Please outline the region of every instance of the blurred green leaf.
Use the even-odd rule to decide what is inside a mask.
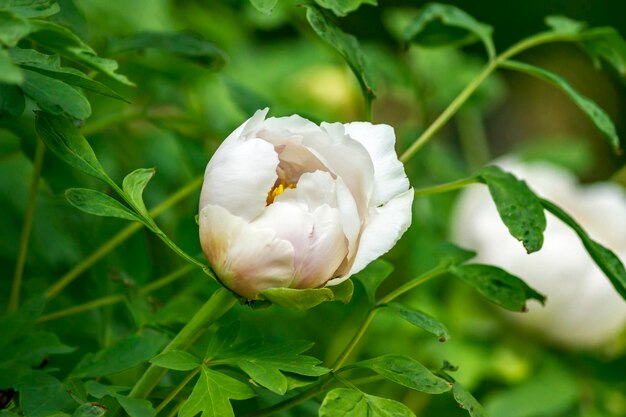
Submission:
[[[0,122],[16,119],[18,117],[23,113],[25,106],[25,101],[23,92],[18,86],[5,84],[0,84]]]
[[[452,385],[445,380],[435,375],[420,363],[412,358],[405,356],[391,354],[387,354],[376,358],[358,362],[349,366],[367,368],[391,381],[414,390],[430,394],[440,394],[449,391]]]
[[[124,101],[128,101],[105,85],[90,78],[82,72],[73,68],[62,68],[59,55],[47,55],[31,49],[12,48],[9,52],[14,63],[27,69],[84,89],[96,93]]]
[[[115,397],[119,403],[126,413],[131,417],[154,417],[156,414],[156,412],[149,400],[133,398],[119,395]]]
[[[225,85],[232,100],[242,112],[246,115],[254,114],[257,110],[270,107],[268,100],[250,89],[229,78],[223,78]]]
[[[448,330],[445,325],[429,315],[419,310],[409,308],[399,303],[392,303],[388,305],[391,308],[407,321],[415,326],[420,328],[438,337],[439,341],[443,342],[447,341],[450,337]]]
[[[354,73],[358,80],[366,100],[370,100],[375,98],[373,76],[366,58],[360,47],[358,40],[353,36],[345,33],[333,23],[328,18],[322,10],[312,5],[306,5],[307,11],[306,16],[309,23],[315,32],[327,43],[337,50],[344,58]]]
[[[352,280],[348,279],[339,284],[327,287],[333,292],[333,301],[339,301],[345,304],[349,303],[352,297],[354,290],[354,285]]]
[[[230,400],[244,400],[255,396],[254,391],[247,385],[231,377],[203,366],[200,376],[191,394],[180,410],[178,416],[181,417],[193,417],[199,413],[204,417],[235,417]]]
[[[108,49],[110,53],[115,54],[131,51],[138,51],[152,48],[166,50],[212,70],[217,70],[223,67],[226,62],[226,56],[224,52],[198,34],[191,32],[178,32],[172,33],[150,32],[140,32],[126,37],[112,38],[108,39]]]
[[[0,0],[0,9],[7,9],[18,16],[30,18],[45,17],[53,15],[59,12],[60,8],[56,1],[57,0]]]
[[[29,34],[31,30],[31,24],[27,20],[15,15],[9,11],[0,9],[0,43],[8,47],[12,47],[16,45],[18,41]]]
[[[572,100],[591,120],[597,128],[606,138],[615,150],[620,149],[620,141],[613,123],[607,113],[594,102],[576,91],[565,79],[551,72],[539,67],[520,62],[508,60],[504,62],[502,66],[509,69],[525,73],[531,75],[548,82],[559,88],[569,96]]]
[[[377,0],[315,0],[317,4],[327,9],[332,10],[335,15],[340,16],[345,16],[351,12],[355,11],[363,4],[368,4],[376,6],[378,5]]]
[[[250,0],[250,2],[256,9],[265,14],[271,14],[278,1],[279,0]]]
[[[155,174],[155,168],[144,169],[143,167],[132,172],[125,177],[123,181],[123,190],[134,204],[138,207],[141,214],[149,217],[149,213],[145,206],[143,199],[143,192],[148,183],[153,177]]]
[[[66,114],[77,119],[83,120],[91,115],[91,107],[89,101],[78,91],[69,85],[61,81],[33,71],[23,69],[24,81],[22,88],[25,94],[35,101],[41,110],[56,115]]]
[[[11,347],[12,343],[22,339],[32,330],[37,320],[43,311],[45,303],[44,297],[33,297],[25,302],[15,311],[0,318],[0,333],[2,336],[0,339],[0,348],[3,352],[8,349],[14,352]]]
[[[609,279],[616,291],[626,300],[626,270],[620,259],[610,250],[592,239],[576,221],[564,211],[553,203],[543,198],[541,201],[545,208],[575,231],[589,254],[596,264]]]
[[[202,364],[202,360],[194,355],[190,353],[178,350],[170,350],[170,351],[160,354],[150,360],[150,363],[157,365],[164,368],[182,371],[187,371],[195,369]]]
[[[422,8],[411,24],[406,28],[403,36],[406,41],[429,47],[454,46],[471,43],[478,39],[483,43],[490,58],[496,56],[492,38],[493,27],[478,21],[462,10],[452,5],[436,3],[430,3]]]
[[[31,367],[35,367],[39,366],[51,355],[68,353],[74,351],[75,349],[62,343],[56,334],[49,332],[38,331],[25,336],[20,337],[19,339],[10,345],[0,350],[0,364],[7,359],[14,361],[23,363]]]
[[[449,242],[443,242],[437,245],[436,252],[439,267],[448,267],[462,264],[475,257],[476,256],[476,252],[462,248]]]
[[[21,69],[13,63],[11,58],[6,49],[0,48],[0,83],[11,84],[21,84],[24,78]]]
[[[452,389],[454,398],[457,402],[461,408],[467,410],[471,417],[488,417],[484,409],[480,403],[462,386],[458,382],[454,382]]]
[[[455,276],[474,288],[489,300],[509,310],[518,312],[526,310],[526,299],[535,299],[543,304],[546,297],[539,293],[526,284],[523,280],[495,266],[478,264],[470,264],[451,268],[450,272]]]
[[[326,396],[319,410],[319,417],[361,417],[365,416],[372,417],[415,417],[414,413],[403,404],[393,400],[369,395],[359,391],[345,388],[338,388],[330,391]]]
[[[258,293],[262,298],[282,307],[298,310],[306,310],[316,306],[326,301],[332,301],[334,298],[334,292],[329,288],[294,289],[290,288],[271,288]]]
[[[599,63],[602,58],[609,63],[617,72],[621,77],[626,77],[626,42],[620,33],[616,29],[609,27],[591,29],[583,33],[584,36],[582,42],[583,48]]]
[[[569,34],[573,34],[580,33],[586,27],[586,23],[569,18],[565,16],[557,15],[546,16],[545,21],[546,25],[550,27],[554,31],[560,33]]]
[[[66,191],[65,196],[69,203],[76,208],[87,213],[98,216],[111,217],[119,218],[132,221],[142,221],[138,216],[118,201],[103,193],[95,190],[80,188],[71,188]]]
[[[116,397],[122,391],[128,391],[131,389],[128,387],[114,386],[109,385],[105,385],[95,381],[88,381],[85,385],[86,390],[88,394],[96,398],[100,399],[106,396]]]
[[[502,221],[507,227],[511,235],[522,242],[528,253],[536,252],[543,246],[543,233],[546,227],[546,219],[544,211],[539,199],[528,187],[524,181],[520,181],[511,174],[495,166],[489,166],[480,171],[479,176],[487,185]]]
[[[81,405],[76,409],[72,415],[72,417],[102,417],[106,412],[106,407],[103,406],[96,403],[86,403]]]
[[[68,393],[65,386],[62,382],[45,372],[41,371],[33,371],[21,378],[15,388],[19,393],[19,403],[24,414],[30,417],[46,417],[75,406],[75,403]]]
[[[87,141],[73,124],[67,117],[54,115],[44,112],[37,112],[35,122],[35,127],[38,135],[45,144],[48,149],[65,162],[75,168],[108,183],[111,181],[100,164],[91,147]]]
[[[374,304],[376,301],[376,293],[379,286],[394,270],[394,266],[390,263],[382,259],[377,259],[371,263],[362,271],[355,276],[356,280],[362,284],[365,290],[365,292],[370,304]]]

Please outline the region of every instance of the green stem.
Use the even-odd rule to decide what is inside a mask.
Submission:
[[[461,146],[467,162],[471,171],[474,171],[485,165],[491,158],[489,146],[482,118],[481,112],[477,109],[473,107],[465,107],[459,111],[456,119]]]
[[[115,294],[87,302],[83,304],[72,307],[45,315],[39,318],[38,323],[41,323],[58,319],[101,307],[118,303],[124,301],[126,294]],[[138,289],[137,292],[140,295],[144,295],[156,290],[173,282],[184,276],[191,271],[195,266],[188,264],[153,282]]]
[[[85,271],[143,227],[142,223],[132,223],[120,231],[73,268],[50,287],[46,291],[45,295],[48,300],[53,298]],[[198,189],[202,185],[203,177],[198,177],[183,187],[149,212],[152,217],[156,217]]]
[[[230,291],[225,288],[221,287],[210,298],[165,348],[161,353],[165,353],[172,350],[184,350],[188,349],[201,333],[230,309],[235,304],[237,300]],[[143,375],[136,383],[129,395],[131,398],[146,398],[156,386],[161,378],[168,370],[152,364]]]
[[[370,122],[372,121],[372,109],[373,99],[370,95],[366,95],[364,96],[365,106],[365,121]]]
[[[350,355],[355,347],[359,342],[367,330],[378,310],[378,306],[374,306],[368,313],[368,314],[358,330],[341,354],[334,363],[331,368],[335,372],[343,365]]]
[[[447,272],[448,268],[446,267],[438,267],[419,276],[399,287],[395,290],[388,294],[379,301],[376,305],[376,307],[380,307],[385,305],[389,303],[405,293],[430,280],[443,274]]]
[[[479,183],[479,179],[475,177],[471,177],[469,178],[463,179],[430,187],[418,189],[414,191],[414,196],[423,196],[441,193],[456,190],[472,184]]]
[[[501,54],[489,61],[481,71],[459,94],[435,120],[405,152],[399,158],[401,162],[406,163],[426,144],[432,139],[432,138],[450,119],[463,105],[467,100],[489,75],[493,72],[507,59],[528,49],[545,43],[561,41],[574,41],[579,39],[579,36],[575,34],[564,34],[549,32],[545,32],[525,39],[515,44]]]
[[[36,202],[37,193],[39,186],[41,170],[45,151],[45,146],[41,140],[37,139],[30,190],[21,233],[16,264],[8,307],[8,312],[15,311],[19,304],[22,280],[31,232]]]
[[[172,390],[162,401],[156,408],[156,413],[158,413],[164,409],[178,394],[191,380],[195,375],[197,375],[202,368],[198,367],[192,371]]]

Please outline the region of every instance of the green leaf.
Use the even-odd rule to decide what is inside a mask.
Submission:
[[[271,14],[278,1],[279,0],[250,0],[250,3],[259,11],[267,15]]]
[[[352,297],[354,289],[354,285],[350,279],[348,279],[339,284],[327,287],[333,292],[333,301],[339,301],[344,304],[348,304]]]
[[[238,336],[241,322],[237,321],[236,322],[220,327],[216,333],[211,338],[205,356],[206,359],[210,359],[231,348]]]
[[[32,27],[29,37],[49,49],[70,60],[83,64],[112,78],[125,85],[134,86],[126,77],[116,72],[118,68],[118,64],[115,60],[102,58],[97,55],[93,49],[86,44],[73,32],[69,29],[65,27],[46,20],[32,20],[30,23]]]
[[[126,412],[130,417],[153,417],[156,415],[156,411],[153,407],[149,400],[133,398],[119,395],[115,397],[121,406]]]
[[[28,18],[47,17],[58,13],[60,9],[59,6],[55,0],[2,0],[0,3],[0,8],[6,8],[15,14],[19,16]]]
[[[72,372],[72,376],[79,378],[99,377],[117,373],[147,362],[152,358],[164,347],[168,340],[166,337],[159,333],[151,331],[147,331],[139,335],[132,335],[123,339],[115,344],[100,351],[87,363],[83,364]]]
[[[494,166],[490,166],[480,170],[480,177],[487,185],[502,221],[507,227],[511,235],[522,242],[528,253],[538,251],[543,246],[543,233],[546,227],[546,220],[543,208],[539,199],[528,187],[525,182],[517,179],[513,175]]]
[[[95,190],[80,188],[70,188],[65,193],[66,198],[71,205],[80,210],[93,215],[119,218],[132,221],[142,221],[139,217],[119,202],[111,197],[101,192]]]
[[[181,417],[193,417],[199,413],[202,413],[202,417],[234,417],[234,413],[229,399],[242,400],[250,398],[256,395],[253,390],[247,385],[231,377],[203,366],[200,376],[190,396],[180,410],[178,416]]]
[[[110,183],[111,181],[100,164],[87,140],[83,137],[71,121],[66,117],[53,115],[43,112],[38,112],[36,115],[35,126],[37,133],[48,149],[65,162],[77,169],[106,182]]]
[[[0,84],[0,121],[7,121],[15,119],[23,113],[25,106],[25,101],[23,92],[18,86],[6,84]]]
[[[106,412],[106,407],[95,403],[84,403],[77,408],[72,415],[72,417],[102,417]]]
[[[414,390],[430,394],[440,394],[449,391],[452,385],[445,380],[435,375],[420,363],[412,358],[400,355],[388,354],[376,358],[358,362],[350,366],[354,366],[364,368],[368,368],[391,381]]]
[[[486,417],[487,415],[484,410],[481,404],[464,388],[457,382],[455,382],[452,388],[454,398],[457,402],[461,408],[467,410],[471,417]]]
[[[602,109],[593,101],[577,92],[567,81],[558,75],[539,67],[520,62],[508,60],[501,64],[503,67],[531,75],[548,82],[559,88],[569,96],[572,100],[590,119],[596,127],[606,138],[615,150],[620,149],[620,141],[613,123],[607,113]]]
[[[362,285],[364,287],[366,295],[370,303],[373,304],[376,302],[376,293],[378,288],[381,284],[394,270],[394,266],[390,263],[382,259],[378,259],[371,263],[362,271],[358,273],[355,277]]]
[[[13,63],[11,58],[6,50],[0,47],[0,83],[9,84],[21,84],[24,78],[21,69]],[[1,95],[5,93],[0,92]]]
[[[489,300],[507,309],[518,312],[526,310],[526,300],[531,299],[535,299],[543,304],[545,301],[545,297],[530,287],[522,280],[495,266],[478,264],[473,264],[450,268],[450,272],[455,276],[474,288]]]
[[[24,93],[35,101],[40,109],[52,114],[60,115],[64,113],[77,119],[83,120],[91,115],[91,107],[89,101],[78,91],[66,83],[30,70],[23,69],[24,79],[22,86]]]
[[[20,305],[19,309],[0,318],[0,333],[3,337],[0,337],[0,353],[2,353],[2,359],[6,359],[10,350],[11,358],[13,358],[14,350],[12,347],[13,343],[22,340],[34,327],[43,310],[45,303],[45,298],[41,296],[32,298]],[[5,362],[1,359],[0,362]]]
[[[213,70],[217,70],[223,67],[226,62],[226,56],[224,52],[198,34],[193,32],[139,32],[126,37],[112,38],[108,39],[108,49],[110,53],[115,54],[131,51],[138,51],[148,49],[157,49],[166,50],[207,68]]]
[[[554,31],[558,33],[569,34],[576,34],[581,32],[587,25],[583,22],[577,21],[573,19],[569,18],[565,16],[556,15],[546,16],[545,21],[546,25],[550,27]]]
[[[150,360],[151,363],[167,369],[170,369],[182,371],[187,371],[195,369],[202,364],[202,360],[194,355],[193,354],[178,350],[170,350],[170,351],[160,354]]]
[[[575,231],[586,249],[596,264],[609,279],[616,291],[626,300],[626,270],[621,260],[610,250],[592,239],[576,221],[564,211],[553,203],[547,200],[543,199],[541,201],[545,208]]]
[[[287,372],[307,376],[322,376],[330,371],[317,365],[321,362],[315,357],[300,355],[311,348],[312,344],[304,341],[291,341],[273,344],[265,343],[262,339],[257,341],[241,343],[221,352],[214,357],[221,362],[236,365],[249,375],[254,381],[272,391],[282,395],[286,392],[289,383],[282,372]]]
[[[312,5],[305,5],[307,9],[306,17],[313,30],[327,43],[337,50],[343,57],[354,73],[358,80],[366,100],[370,100],[375,98],[373,76],[366,58],[361,49],[357,39],[353,36],[345,33],[338,27],[330,21],[322,10]]]
[[[445,268],[462,264],[475,257],[476,256],[476,252],[459,247],[449,242],[443,242],[439,244],[438,243],[436,252],[439,267],[443,267]]]
[[[69,408],[76,405],[68,393],[65,386],[61,381],[42,371],[33,371],[21,378],[14,388],[20,393],[19,398],[20,406],[25,415],[29,417],[45,417],[58,412]]]
[[[327,9],[332,10],[335,15],[340,16],[345,16],[351,12],[355,11],[363,4],[368,4],[376,6],[378,5],[377,0],[315,0],[317,4]]]
[[[10,345],[11,353],[11,357],[13,361],[26,364],[31,367],[39,366],[43,361],[51,355],[69,353],[75,350],[75,349],[62,343],[54,333],[38,331],[22,337]],[[0,358],[7,358],[6,348],[0,351]],[[0,363],[5,361],[0,359]]]
[[[132,388],[128,387],[114,386],[101,384],[95,381],[88,381],[85,385],[86,390],[88,394],[96,398],[100,399],[104,397],[104,396],[117,397],[121,391],[128,391]]]
[[[90,78],[82,72],[73,68],[62,68],[59,55],[47,55],[31,49],[12,48],[9,52],[14,63],[24,68],[84,89],[98,94],[128,102],[127,100],[105,85]]]
[[[483,43],[490,58],[495,57],[495,49],[492,38],[493,27],[478,21],[462,10],[452,5],[436,3],[431,3],[422,8],[414,20],[406,29],[403,36],[405,40],[429,47],[456,46],[472,43],[478,39]]]
[[[31,30],[31,24],[26,20],[6,10],[0,10],[0,45],[4,45],[8,47],[12,47],[16,45],[18,41],[29,34]]]
[[[334,292],[329,288],[294,289],[288,288],[272,288],[263,291],[259,294],[262,298],[282,307],[298,310],[305,310],[316,306],[326,301],[332,301],[334,298]]]
[[[337,388],[329,392],[326,396],[319,410],[319,417],[361,417],[365,416],[370,417],[415,417],[414,413],[404,405],[396,401],[366,394],[359,391],[345,388]]]
[[[448,330],[445,325],[429,315],[419,310],[409,308],[399,303],[392,303],[387,306],[390,307],[404,319],[415,326],[420,328],[438,337],[439,341],[443,342],[447,341],[450,337]]]
[[[582,41],[581,43],[584,50],[588,52],[598,65],[601,59],[607,61],[617,72],[622,77],[626,77],[626,41],[616,29],[609,27],[589,29],[581,34]]]
[[[132,202],[139,208],[141,213],[149,217],[149,214],[143,201],[143,192],[148,183],[156,173],[154,168],[147,169],[141,168],[132,172],[125,177],[123,181],[123,190]]]

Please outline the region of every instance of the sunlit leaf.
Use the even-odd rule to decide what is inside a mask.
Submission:
[[[450,337],[448,330],[445,325],[429,315],[419,310],[410,308],[398,303],[390,303],[389,307],[410,323],[438,337],[439,341],[443,342],[447,341]]]
[[[327,9],[332,10],[335,15],[340,16],[344,16],[356,10],[363,4],[377,5],[377,0],[315,0],[317,4]]]
[[[175,350],[170,350],[170,351],[160,354],[150,360],[151,363],[167,369],[170,369],[182,371],[187,371],[195,369],[202,364],[202,360],[194,355],[185,351]]]
[[[554,31],[559,33],[568,34],[576,34],[581,32],[586,27],[586,23],[569,18],[565,16],[556,15],[546,16],[545,21],[546,25],[550,27]]]
[[[265,14],[271,14],[278,1],[279,0],[250,0],[250,2],[256,9]]]
[[[23,74],[20,68],[13,63],[11,58],[6,50],[0,47],[0,83],[9,84],[21,84],[23,81]],[[2,99],[1,96],[4,93],[0,93],[0,100]]]
[[[455,399],[459,405],[459,406],[467,411],[471,417],[488,417],[484,409],[480,403],[463,387],[457,382],[455,382],[452,388],[454,400]]]
[[[319,410],[319,417],[361,417],[365,416],[372,417],[415,417],[414,413],[403,404],[393,400],[369,395],[359,391],[345,388],[337,388],[329,392],[326,396]]]
[[[123,190],[134,204],[139,208],[141,213],[147,216],[149,216],[148,212],[143,201],[143,192],[148,183],[156,173],[154,168],[145,169],[143,167],[132,172],[125,177],[123,181]]]
[[[296,289],[286,288],[270,288],[259,293],[262,298],[282,307],[298,310],[305,310],[316,306],[326,301],[330,301],[334,299],[334,292],[329,288]]]
[[[31,26],[30,22],[14,14],[9,11],[0,9],[0,45],[4,45],[8,47],[12,47],[16,45],[18,41],[28,35],[31,30]]]

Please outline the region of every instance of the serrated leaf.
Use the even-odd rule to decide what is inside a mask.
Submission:
[[[570,98],[590,119],[596,127],[605,137],[609,142],[612,147],[617,151],[620,147],[620,141],[613,123],[607,113],[594,102],[576,91],[567,81],[558,75],[542,68],[524,63],[509,60],[502,63],[503,67],[531,75],[548,82],[557,87],[567,94]]]
[[[447,327],[443,324],[431,316],[419,310],[409,308],[399,303],[392,303],[387,306],[390,307],[404,319],[415,326],[420,328],[438,337],[439,341],[443,342],[447,341],[450,337]]]
[[[282,372],[287,372],[307,376],[319,376],[329,373],[328,369],[318,366],[321,361],[313,357],[300,354],[311,348],[312,344],[304,341],[291,341],[273,344],[265,343],[262,339],[252,342],[240,343],[214,357],[222,363],[226,363],[238,366],[259,384],[274,392],[283,395],[286,391],[289,383]]]
[[[150,363],[157,365],[164,368],[182,371],[187,371],[195,369],[202,364],[202,360],[194,355],[185,351],[172,350],[160,354],[150,360]]]
[[[43,17],[47,17],[58,13],[60,9],[59,6],[55,0],[5,0],[0,3],[0,7],[6,8],[18,16],[30,18]]]
[[[40,109],[52,114],[58,115],[65,114],[81,120],[88,118],[91,114],[91,107],[89,101],[78,91],[66,83],[31,70],[23,69],[24,81],[21,87],[26,95],[35,101]]]
[[[0,84],[0,122],[12,120],[17,118],[23,113],[25,106],[25,99],[22,91],[17,85]]]
[[[20,68],[13,63],[11,58],[6,50],[0,47],[0,83],[9,84],[21,84],[23,81],[23,74]],[[0,92],[0,96],[5,93]],[[0,100],[7,100],[1,98]]]
[[[486,417],[487,415],[484,409],[480,403],[463,387],[457,382],[455,382],[452,388],[454,398],[457,402],[461,408],[467,410],[471,417]]]
[[[71,121],[66,116],[58,116],[43,112],[36,113],[35,126],[38,135],[45,144],[48,149],[65,162],[77,169],[108,183],[111,181],[100,164],[87,140],[83,137]]]
[[[98,216],[111,217],[119,218],[132,221],[142,221],[139,217],[118,201],[103,193],[95,190],[79,188],[71,188],[66,191],[65,196],[69,203],[76,208],[87,213]]]
[[[452,5],[436,3],[430,3],[422,8],[414,20],[406,29],[403,36],[405,40],[425,46],[434,47],[462,45],[470,43],[477,39],[483,43],[490,59],[495,56],[495,49],[492,38],[493,27],[478,21],[462,10]]]
[[[250,3],[259,11],[267,15],[271,14],[278,1],[279,0],[250,0]],[[256,109],[260,108],[262,107],[256,107],[258,108]]]
[[[14,14],[7,10],[0,10],[0,45],[4,45],[8,47],[12,47],[16,45],[18,41],[29,34],[31,30],[31,24],[26,20]]]
[[[361,417],[365,416],[370,417],[415,417],[414,413],[404,405],[396,401],[366,394],[355,390],[343,388],[338,388],[330,391],[326,396],[319,410],[319,417]]]
[[[84,403],[77,408],[72,415],[72,417],[102,417],[106,412],[106,407],[95,403]]]
[[[140,210],[141,213],[149,217],[149,214],[143,201],[143,192],[148,183],[156,173],[154,168],[145,169],[143,167],[132,172],[125,177],[123,181],[123,190],[127,195],[135,204]]]
[[[478,264],[470,264],[451,268],[450,272],[455,276],[474,288],[489,300],[507,309],[518,312],[526,310],[526,301],[529,299],[535,299],[543,304],[545,301],[545,297],[529,286],[521,279],[495,266]]]
[[[98,377],[117,373],[147,362],[157,354],[165,345],[169,341],[166,337],[159,333],[151,331],[147,331],[142,334],[132,335],[121,340],[115,344],[100,351],[87,363],[72,372],[72,377],[81,378]]]
[[[546,25],[550,27],[554,31],[558,33],[570,34],[574,34],[579,33],[586,27],[586,23],[569,18],[565,16],[556,15],[546,16],[545,21]]]
[[[394,270],[394,266],[390,263],[382,259],[378,259],[371,263],[362,271],[358,273],[355,277],[363,286],[367,297],[371,304],[374,304],[376,300],[376,293],[378,288],[381,284]]]
[[[334,294],[332,290],[328,288],[295,289],[289,288],[271,288],[258,293],[262,298],[282,307],[298,310],[305,310],[317,306],[323,302],[333,300]]]
[[[88,77],[87,75],[77,69],[71,68],[61,67],[60,57],[57,55],[47,55],[31,49],[11,48],[10,55],[14,63],[24,68],[84,89],[95,93],[128,102],[127,100],[105,85]]]
[[[430,394],[440,394],[449,391],[452,385],[445,380],[435,375],[420,363],[412,358],[400,355],[388,354],[376,358],[358,362],[350,366],[367,368],[391,381],[414,390]]]
[[[62,382],[50,375],[42,371],[32,371],[20,379],[14,388],[20,393],[19,398],[20,406],[24,414],[30,417],[45,417],[58,412],[69,408],[76,405],[68,393],[65,386]]]
[[[133,398],[119,395],[115,397],[119,403],[126,413],[131,417],[153,417],[156,415],[156,411],[149,400]]]
[[[577,222],[563,210],[548,200],[542,199],[542,203],[546,209],[570,227],[578,236],[591,257],[596,264],[609,279],[611,283],[618,293],[626,300],[626,270],[621,260],[610,250],[591,238]]]
[[[352,70],[358,80],[366,100],[370,100],[375,98],[373,77],[366,58],[361,49],[358,40],[353,36],[345,33],[338,27],[330,21],[321,9],[312,5],[305,5],[307,9],[306,17],[313,30],[327,43],[337,50],[343,57]]]
[[[220,327],[210,340],[205,357],[206,359],[210,359],[232,347],[238,336],[241,322],[237,321],[236,322]]]
[[[247,385],[231,377],[203,366],[200,376],[191,394],[180,410],[178,416],[181,417],[193,417],[199,413],[204,417],[234,417],[234,413],[229,399],[242,400],[255,396],[254,391]]]
[[[356,10],[363,4],[368,4],[372,5],[377,6],[377,0],[315,0],[317,4],[327,9],[332,10],[335,15],[340,16],[345,16],[350,13]]]
[[[543,233],[546,227],[546,218],[543,208],[539,199],[528,187],[524,181],[519,180],[509,173],[495,166],[489,166],[480,171],[480,177],[487,185],[501,219],[508,229],[511,235],[522,242],[528,253],[538,251],[543,246]]]
[[[107,44],[110,53],[115,54],[131,51],[138,51],[148,49],[159,49],[168,51],[180,56],[202,66],[212,70],[217,70],[223,67],[226,62],[226,56],[224,52],[198,34],[193,32],[138,32],[126,37],[110,38]]]

